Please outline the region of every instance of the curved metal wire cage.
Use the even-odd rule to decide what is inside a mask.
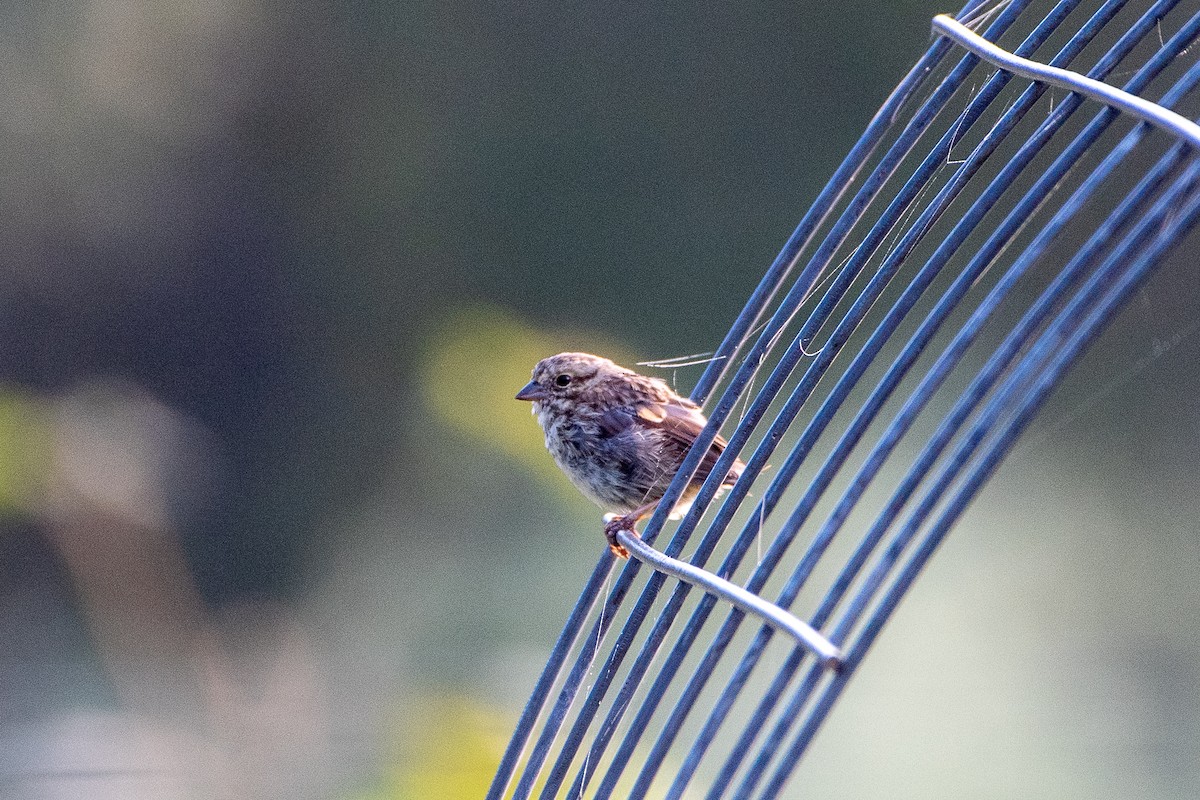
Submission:
[[[707,513],[717,487],[711,479],[663,547],[664,553],[714,571],[806,619],[844,651],[842,670],[831,670],[772,629],[688,585],[630,560],[614,578],[612,557],[602,556],[577,602],[520,719],[488,797],[777,798],[855,670],[934,551],[1015,443],[1057,382],[1200,216],[1200,161],[1187,144],[1076,93],[1054,92],[996,69],[939,37],[893,92],[800,223],[738,317],[691,395],[698,403],[716,395],[707,427],[659,509],[673,505],[715,432],[724,427],[730,444],[711,475],[722,476],[739,453],[749,466],[722,504]],[[956,18],[1013,53],[1103,80],[1192,118],[1200,111],[1200,62],[1184,56],[1200,32],[1200,13],[1167,0],[1152,3],[1016,2],[970,2]],[[658,511],[645,529],[647,542],[664,531],[665,513]]]

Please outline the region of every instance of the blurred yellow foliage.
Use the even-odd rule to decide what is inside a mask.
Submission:
[[[515,400],[515,393],[528,381],[532,368],[541,358],[567,350],[588,350],[622,361],[622,355],[613,345],[579,333],[558,335],[537,330],[500,309],[483,305],[458,308],[445,315],[428,342],[420,378],[425,402],[442,421],[473,440],[503,452],[550,485],[579,497],[545,451],[542,432],[531,416],[530,404]]]
[[[29,511],[30,507],[45,484],[52,462],[53,436],[50,415],[43,403],[36,398],[10,387],[0,387],[0,513]]]
[[[401,737],[394,764],[386,774],[379,789],[354,796],[352,800],[478,800],[486,795],[511,733],[515,722],[465,696],[454,694],[428,696],[406,707],[399,733]],[[631,791],[637,770],[626,770],[616,789],[617,796]],[[533,796],[537,796],[544,785],[544,772],[534,784]],[[654,786],[647,796],[657,799],[664,795],[664,789]],[[505,796],[510,797],[516,786],[510,785]],[[586,795],[591,797],[596,787],[592,785]],[[601,771],[609,765],[606,759],[600,766]],[[689,798],[696,795],[689,791],[684,796]]]
[[[358,796],[357,800],[478,800],[486,794],[493,775],[498,766],[513,723],[495,712],[463,696],[447,695],[424,698],[405,709],[397,758],[378,790]]]

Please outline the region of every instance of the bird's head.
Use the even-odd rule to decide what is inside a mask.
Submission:
[[[544,403],[557,399],[567,400],[577,398],[612,376],[633,374],[630,370],[620,367],[608,359],[590,354],[578,352],[565,352],[538,361],[532,372],[532,380],[517,393],[516,399]]]

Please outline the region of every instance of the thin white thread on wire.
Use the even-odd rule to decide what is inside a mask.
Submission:
[[[948,38],[986,61],[1016,75],[1076,92],[1109,106],[1137,117],[1150,124],[1186,141],[1192,148],[1200,150],[1200,126],[1185,117],[1162,106],[1105,83],[1072,71],[1039,63],[1014,55],[980,36],[947,14],[933,17],[932,26],[934,32]]]
[[[649,361],[637,362],[637,366],[645,366],[665,369],[705,364],[724,359],[726,356],[715,356],[712,351]]]

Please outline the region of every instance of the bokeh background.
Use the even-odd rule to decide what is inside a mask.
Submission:
[[[473,798],[481,795],[545,655],[600,549],[597,512],[555,472],[526,406],[511,400],[537,358],[564,349],[596,349],[626,363],[712,350],[815,193],[928,40],[929,2],[459,3],[85,0],[49,4],[11,0],[0,8],[0,798]],[[940,554],[839,706],[796,783],[816,797],[1183,797],[1200,795],[1200,426],[1199,297],[1194,241],[1163,268],[1082,364]],[[685,391],[699,372],[686,369],[668,375]]]

